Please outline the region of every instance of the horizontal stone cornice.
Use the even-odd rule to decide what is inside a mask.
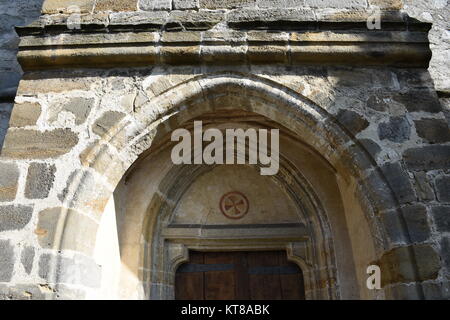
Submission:
[[[365,32],[325,31],[286,32],[248,31],[225,31],[147,32],[134,32],[65,33],[53,35],[25,35],[21,37],[18,59],[24,70],[46,69],[67,67],[84,68],[143,66],[159,64],[253,64],[335,64],[369,66],[382,65],[405,67],[427,67],[431,54],[426,33],[418,31],[369,31]]]

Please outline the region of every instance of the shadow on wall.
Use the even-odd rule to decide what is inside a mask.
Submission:
[[[0,3],[0,148],[1,150],[8,125],[11,111],[18,84],[22,76],[22,70],[16,59],[19,42],[19,38],[14,29],[17,26],[24,26],[31,23],[39,17],[44,0],[18,0],[10,1],[2,0]]]

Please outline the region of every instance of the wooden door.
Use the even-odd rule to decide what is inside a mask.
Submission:
[[[202,252],[190,251],[190,263],[183,264],[177,271],[175,285],[175,298],[182,300],[275,300],[279,299],[288,300],[304,300],[304,293],[303,274],[298,266],[288,261],[284,251],[251,252]]]

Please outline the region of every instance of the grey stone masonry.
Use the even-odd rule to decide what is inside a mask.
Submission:
[[[11,279],[13,274],[15,261],[13,244],[11,244],[9,240],[0,240],[0,282],[9,282]]]

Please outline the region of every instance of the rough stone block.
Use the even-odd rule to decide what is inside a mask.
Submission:
[[[6,206],[0,206],[0,232],[5,231],[15,230],[19,230],[26,226],[29,222],[31,218],[33,210],[32,207],[20,205],[14,206],[16,205],[10,205]]]
[[[379,172],[373,171],[369,176],[365,178],[365,184],[368,188],[364,190],[363,189],[364,195],[368,197],[373,206],[376,210],[381,211],[393,209],[397,207],[394,197],[393,193],[392,193],[384,180],[380,179]]]
[[[416,120],[414,121],[416,129],[418,136],[422,138],[431,143],[442,143],[450,141],[450,129],[448,124],[446,120],[440,119],[422,119],[420,120]]]
[[[411,205],[401,208],[403,215],[410,238],[413,243],[426,241],[430,236],[430,230],[429,223],[427,217],[427,212],[426,208],[422,205]]]
[[[420,288],[420,284],[414,283],[402,284],[404,283],[398,283],[385,288],[385,292],[388,297],[392,299],[399,300],[419,300],[421,299]]]
[[[17,93],[18,95],[29,96],[34,96],[38,93],[42,94],[54,92],[55,93],[66,92],[74,90],[90,91],[91,80],[90,82],[85,79],[74,79],[66,78],[62,74],[60,78],[59,76],[54,74],[55,78],[51,78],[43,79],[33,74],[25,75],[24,78],[20,81]]]
[[[19,171],[17,165],[13,163],[0,163],[0,201],[10,201],[14,200],[17,192],[18,185]]]
[[[6,137],[2,151],[2,156],[17,159],[38,159],[53,158],[68,153],[78,142],[78,138],[76,134],[69,129],[58,129],[51,131],[42,132],[35,130],[18,129],[16,130],[10,130]]]
[[[267,9],[274,8],[297,8],[304,7],[304,4],[305,0],[256,0],[256,3],[257,7],[262,8],[269,8]]]
[[[450,202],[450,176],[443,176],[436,178],[435,183],[437,194],[438,200],[442,202]]]
[[[200,8],[205,9],[230,9],[255,6],[256,2],[256,0],[199,0]]]
[[[96,0],[45,0],[42,9],[42,13],[46,14],[63,13],[72,13],[75,11],[70,9],[71,7],[75,8],[79,8],[79,13],[87,13],[92,11]]]
[[[0,300],[40,300],[51,299],[53,291],[49,290],[46,286],[41,284],[37,285],[31,284],[13,284],[15,285],[8,286],[4,285],[0,285]]]
[[[159,30],[163,24],[164,25],[169,15],[167,12],[119,12],[110,14],[110,25],[125,25],[129,24],[133,25],[142,24],[148,24],[157,26]]]
[[[96,288],[100,286],[101,278],[101,268],[96,264],[94,260],[83,255],[78,254],[71,258],[63,257],[59,255],[49,254],[41,254],[39,261],[39,276],[48,281],[53,281],[52,276],[56,276],[59,283],[81,285],[93,288]],[[51,266],[55,266],[56,275],[50,274]]]
[[[178,24],[182,26],[187,30],[207,30],[213,27],[224,19],[224,12],[206,11],[196,11],[190,10],[184,11],[174,10],[176,11],[171,11],[168,20],[168,24]]]
[[[406,164],[409,169],[414,170],[424,170],[447,169],[450,167],[450,146],[444,145],[432,145],[430,146],[426,146],[408,149],[404,152],[403,157]]]
[[[360,139],[359,141],[363,146],[367,152],[371,155],[373,159],[377,159],[376,158],[378,154],[381,150],[381,148],[377,143],[372,140],[368,139]]]
[[[198,9],[199,7],[199,0],[173,0],[173,9],[178,10],[194,9]]]
[[[33,163],[29,165],[28,173],[26,183],[25,192],[25,196],[29,199],[44,199],[48,197],[51,188],[52,188],[55,176],[56,168],[54,165],[50,165],[42,163]]]
[[[139,0],[139,8],[142,10],[148,11],[157,10],[171,10],[172,8],[172,0]]]
[[[57,106],[52,106],[52,107],[49,113],[50,115],[48,120],[52,122],[58,119],[58,116],[61,110],[71,112],[75,117],[75,125],[79,125],[85,122],[91,111],[93,107],[94,103],[94,99],[90,98],[84,98],[76,97],[78,98],[73,98],[68,102],[62,105],[58,104]]]
[[[11,281],[14,269],[14,262],[15,264],[14,255],[14,247],[11,245],[9,240],[0,240],[0,282],[7,282]],[[1,224],[1,218],[0,219]],[[0,229],[1,225],[0,223]]]
[[[93,124],[92,128],[93,132],[101,136],[105,135],[112,128],[121,120],[125,117],[125,114],[120,112],[112,111],[107,111]]]
[[[367,5],[367,4],[366,0],[304,0],[304,5],[307,6],[315,8],[329,8],[350,9],[365,9]]]
[[[40,211],[38,217],[38,222],[35,231],[34,231],[37,236],[38,241],[41,247],[45,249],[48,248],[52,248],[53,246],[54,239],[57,225],[61,211],[61,208],[50,208]]]
[[[382,273],[382,286],[395,283],[405,283],[417,281],[422,281],[436,279],[441,268],[439,255],[437,253],[430,245],[421,244],[395,248],[385,253],[377,264],[380,266],[381,270],[385,270]],[[417,271],[410,262],[415,260],[417,267]]]
[[[97,0],[96,2],[94,11],[98,12],[105,11],[115,11],[119,12],[130,11],[136,11],[137,9],[137,0]]]
[[[443,237],[441,240],[441,256],[443,260],[443,262],[447,270],[448,275],[450,276],[450,237]]]
[[[380,167],[391,188],[400,203],[402,204],[415,201],[416,197],[412,184],[409,179],[407,172],[405,171],[400,163],[396,162],[397,163],[387,163]]]
[[[403,6],[403,0],[369,0],[369,5],[372,6],[376,6],[381,8],[382,9],[400,10]]]
[[[426,173],[424,172],[415,172],[414,175],[415,185],[417,193],[419,200],[426,201],[434,200],[435,198],[434,192]]]
[[[315,17],[312,10],[304,9],[262,9],[258,10],[252,9],[247,9],[237,9],[233,10],[227,15],[227,19],[228,23],[232,26],[251,26],[255,23],[266,23],[281,22],[286,24],[286,21],[295,22],[311,21],[315,21]]]
[[[336,117],[339,122],[340,123],[348,130],[354,135],[355,135],[363,130],[369,126],[369,122],[361,115],[356,112],[349,110],[340,110]]]
[[[410,112],[418,112],[422,111],[432,113],[437,113],[442,111],[440,103],[436,93],[429,90],[419,90],[405,93],[398,94],[393,97],[393,99],[404,105],[406,109]]]
[[[449,300],[450,298],[450,282],[446,281],[443,282],[441,281],[437,282],[427,282],[422,284],[425,299],[428,300]]]
[[[20,127],[31,126],[35,125],[41,113],[41,106],[37,103],[23,103],[21,104],[15,104],[11,116],[10,123],[10,127]]]
[[[21,262],[27,274],[30,274],[32,270],[35,253],[35,251],[34,247],[26,247],[22,250],[21,257]]]
[[[440,232],[450,232],[450,206],[436,206],[432,207],[431,213],[435,223],[437,231]]]
[[[411,132],[411,127],[406,117],[391,117],[389,121],[384,123],[380,123],[378,127],[378,134],[381,141],[386,139],[393,142],[401,143],[406,141],[410,138]]]
[[[426,207],[420,205],[408,205],[410,206],[403,207],[400,212],[397,210],[385,211],[381,216],[386,231],[392,243],[400,244],[401,243],[414,243],[426,241],[430,236],[430,229],[427,217]],[[409,235],[409,240],[404,234],[403,224],[406,228]]]
[[[98,224],[91,218],[74,210],[68,210],[65,224],[69,227],[64,231],[61,247],[62,250],[70,250],[91,255],[94,250],[96,239]],[[80,230],[83,230],[83,235],[80,235]]]

